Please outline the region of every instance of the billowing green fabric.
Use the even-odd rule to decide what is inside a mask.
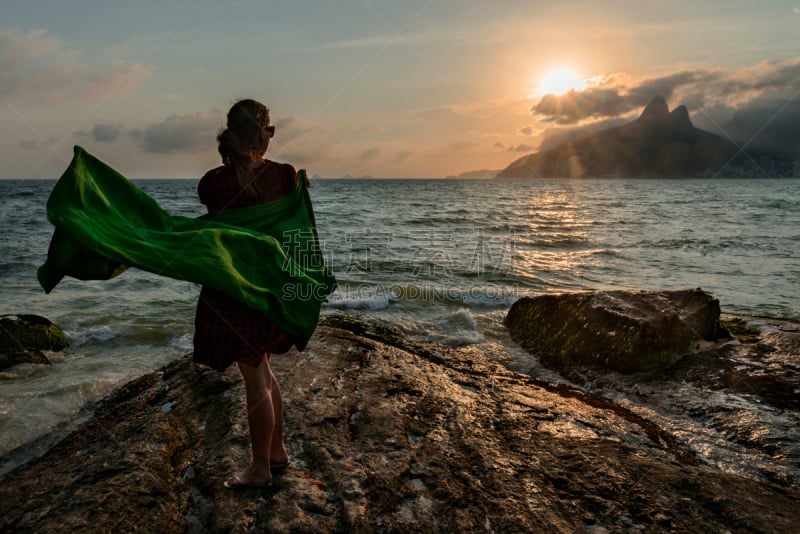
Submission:
[[[262,312],[291,337],[300,351],[305,347],[317,324],[322,303],[335,288],[335,280],[324,264],[316,232],[313,211],[303,170],[299,172],[297,190],[272,202],[250,207],[225,210],[195,219],[167,214],[156,202],[123,176],[79,147],[75,147],[73,161],[54,187],[47,203],[48,219],[56,226],[46,261],[37,272],[40,284],[48,294],[65,275],[84,280],[102,280],[116,276],[130,266],[173,278],[211,286]]]

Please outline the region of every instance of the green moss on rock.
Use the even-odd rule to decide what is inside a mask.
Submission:
[[[60,351],[67,347],[68,343],[64,333],[59,327],[47,319],[36,315],[22,314],[20,315],[6,315],[0,316],[0,351],[8,352],[19,351],[38,351],[43,350]]]
[[[759,341],[760,337],[760,331],[758,328],[751,326],[744,320],[737,317],[720,321],[721,326],[726,329],[741,342],[746,343],[755,343]]]

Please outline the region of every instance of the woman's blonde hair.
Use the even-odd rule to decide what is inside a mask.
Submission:
[[[250,98],[237,101],[227,113],[227,127],[217,135],[218,149],[224,165],[230,167],[243,191],[248,195],[257,196],[260,192],[253,170],[253,163],[259,160],[263,155],[262,147],[258,144],[258,135],[269,122],[269,109],[263,104]]]

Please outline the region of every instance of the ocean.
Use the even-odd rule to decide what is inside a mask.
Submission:
[[[505,348],[525,358],[510,342],[501,322],[511,304],[521,296],[580,290],[615,289],[681,289],[701,287],[719,299],[724,313],[799,321],[800,317],[800,180],[787,179],[751,179],[411,180],[321,179],[312,181],[311,192],[325,256],[340,284],[322,314],[345,312],[384,321],[403,330],[407,335],[454,345],[478,345],[490,352]],[[46,200],[55,182],[46,180],[0,180],[0,292],[0,314],[34,313],[48,318],[64,328],[71,346],[62,353],[50,354],[52,366],[20,365],[0,373],[0,455],[86,413],[82,408],[122,384],[192,351],[193,317],[199,286],[131,269],[111,281],[83,282],[66,278],[47,296],[37,283],[36,268],[44,262],[53,228],[46,219]],[[205,212],[196,197],[196,180],[135,180],[170,213],[197,217]]]

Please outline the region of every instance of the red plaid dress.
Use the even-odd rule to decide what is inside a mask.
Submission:
[[[268,321],[264,314],[243,304],[237,300],[210,287],[203,286],[196,311],[193,361],[223,371],[234,361],[257,366],[271,353],[284,353],[291,348],[292,342],[286,334]],[[201,202],[206,205],[210,214],[228,208],[246,207],[271,201],[292,192],[297,187],[297,174],[292,165],[266,161],[254,171],[259,185],[264,195],[254,199],[241,189],[234,174],[228,167],[222,166],[207,172],[198,184],[198,192]]]

